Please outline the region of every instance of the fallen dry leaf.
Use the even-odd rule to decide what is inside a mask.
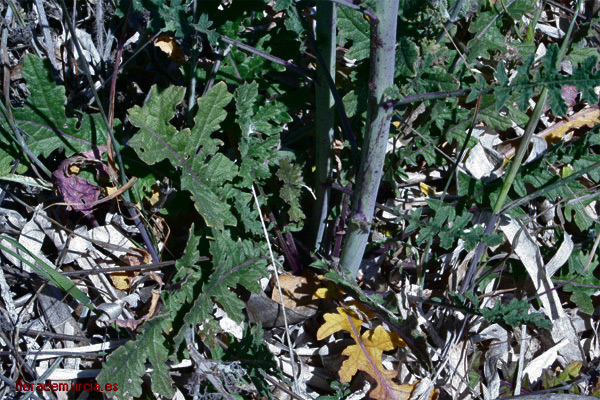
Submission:
[[[542,137],[551,143],[558,143],[568,131],[586,126],[592,129],[596,124],[600,123],[600,108],[597,104],[593,106],[585,109],[578,112],[567,119],[557,123],[537,134],[538,136]]]
[[[316,314],[318,304],[318,300],[313,299],[313,295],[320,285],[319,279],[313,274],[309,272],[306,272],[301,275],[284,274],[279,277],[279,281],[281,285],[281,290],[283,297],[283,305],[287,308],[292,310],[302,315],[309,316]],[[272,300],[280,304],[282,303],[280,297],[278,287],[276,282],[274,282],[274,288],[271,296]]]
[[[154,42],[155,46],[161,50],[174,62],[179,66],[183,64],[186,58],[184,53],[173,38],[166,34],[160,34]]]
[[[361,317],[365,313],[342,307],[337,307],[338,314],[330,313],[324,315],[325,323],[318,329],[317,336],[319,340],[341,330],[348,331],[356,343],[348,347],[341,353],[349,357],[343,363],[339,373],[341,382],[349,382],[359,369],[368,374],[376,381],[377,385],[375,389],[371,391],[370,396],[375,399],[390,400],[409,400],[416,383],[400,385],[392,381],[397,375],[396,371],[386,370],[382,363],[382,356],[384,351],[389,351],[401,346],[406,346],[403,340],[395,333],[386,331],[382,326],[378,326],[373,330],[367,330],[360,336],[360,329],[363,321]]]

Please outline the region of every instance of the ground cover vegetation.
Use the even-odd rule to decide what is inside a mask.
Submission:
[[[80,398],[81,386],[61,391],[28,390],[46,382],[92,382],[91,398],[451,399],[558,394],[600,396],[598,319],[600,142],[598,5],[592,0],[313,0],[237,1],[132,0],[83,2],[10,0],[0,3],[0,58],[3,67],[0,107],[0,397],[7,398]]]

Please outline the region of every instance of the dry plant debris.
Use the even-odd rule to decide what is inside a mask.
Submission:
[[[60,0],[0,3],[0,355],[0,398],[71,399],[81,398],[226,399],[409,399],[600,398],[600,259],[600,191],[600,20],[597,2],[577,0],[352,0],[190,1],[135,0],[80,2]]]

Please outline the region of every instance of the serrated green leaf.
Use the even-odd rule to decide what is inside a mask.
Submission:
[[[185,157],[185,152],[188,148],[184,135],[180,135],[177,130],[170,122],[175,115],[175,107],[182,102],[185,92],[185,88],[173,86],[163,89],[153,85],[148,101],[141,107],[135,106],[129,110],[129,117],[132,124],[141,130],[129,140],[127,144],[132,147],[143,161],[149,164],[154,164],[165,159],[174,159],[173,165],[178,166],[182,163],[176,159]]]
[[[350,41],[351,43],[347,57],[351,59],[362,60],[369,57],[370,49],[370,36],[369,38],[370,27],[368,22],[364,17],[361,12],[345,7],[338,7],[338,17],[337,22],[339,29],[339,34],[346,42]]]
[[[153,391],[170,398],[174,395],[174,391],[169,374],[169,368],[167,364],[169,352],[165,346],[166,342],[162,333],[170,328],[170,321],[164,317],[156,317],[143,325],[136,340],[131,341],[111,354],[108,358],[97,378],[98,382],[103,386],[108,383],[117,384],[119,389],[112,394],[120,399],[129,399],[139,397],[142,393],[142,377],[146,370],[145,364],[148,359],[155,370],[151,374]]]
[[[242,85],[237,88],[234,95],[237,108],[236,113],[236,121],[242,131],[238,149],[241,155],[241,163],[238,175],[243,179],[239,187],[247,188],[256,183],[268,178],[271,174],[270,168],[277,163],[279,159],[285,156],[285,152],[278,150],[279,142],[279,134],[282,129],[281,125],[291,121],[291,117],[287,113],[287,109],[284,104],[277,102],[271,102],[259,107],[255,106],[260,100],[257,82]]]
[[[293,3],[293,0],[277,0],[274,9],[275,11],[279,11],[288,9]]]
[[[548,87],[548,95],[547,104],[551,107],[552,111],[555,116],[565,116],[568,110],[568,108],[562,96],[561,90],[560,86],[553,85]]]
[[[517,105],[521,111],[526,111],[529,106],[529,101],[533,96],[535,92],[535,87],[532,85],[530,85],[531,80],[530,73],[534,60],[534,56],[532,55],[524,61],[523,65],[517,68],[518,75],[514,80],[513,85],[518,90],[519,96],[516,101]]]
[[[98,117],[90,114],[84,116],[80,122],[75,118],[68,118],[65,114],[65,107],[66,99],[64,87],[55,84],[52,76],[50,62],[32,55],[27,55],[24,60],[21,72],[31,91],[23,106],[12,110],[17,126],[24,132],[27,145],[33,154],[47,156],[53,151],[59,148],[64,148],[66,157],[76,153],[88,150],[94,145],[105,144],[105,131],[103,125]],[[12,137],[12,131],[6,121],[2,120],[0,124],[0,174],[10,173],[10,161],[21,158],[22,152]],[[22,167],[18,172],[24,172]]]
[[[539,77],[546,81],[554,80],[558,72],[558,67],[557,63],[559,54],[559,49],[557,43],[551,43],[547,48],[546,55],[542,58],[543,73]]]
[[[253,241],[233,240],[229,232],[225,231],[220,231],[213,229],[213,240],[210,246],[213,267],[200,270],[201,280],[205,282],[202,286],[202,291],[196,298],[190,310],[183,318],[185,328],[189,327],[204,322],[213,312],[213,302],[217,302],[231,319],[239,323],[244,319],[243,310],[245,305],[232,290],[239,285],[254,293],[258,293],[261,289],[259,282],[261,278],[267,275],[266,266],[266,260],[262,258],[263,254]],[[177,346],[184,341],[185,329],[176,334],[175,342]]]
[[[497,69],[495,75],[496,78],[500,84],[505,86],[508,85],[509,81],[506,70],[504,64],[502,61],[498,63]]]
[[[487,108],[479,112],[478,118],[485,123],[488,127],[503,131],[507,130],[512,127],[512,123],[511,119],[507,117],[502,115],[494,109]]]
[[[221,229],[226,225],[236,225],[236,220],[225,201],[210,186],[210,182],[213,177],[233,173],[224,169],[232,166],[214,162],[207,167],[204,160],[216,153],[223,142],[211,137],[228,113],[224,109],[231,99],[225,84],[221,82],[212,87],[206,95],[198,100],[198,109],[193,129],[187,128],[179,132],[169,122],[174,116],[175,108],[183,99],[185,89],[174,86],[161,91],[156,85],[152,89],[152,95],[143,107],[134,106],[128,115],[132,123],[141,129],[128,143],[136,152],[141,159],[151,165],[167,158],[173,165],[184,170],[181,178],[182,189],[191,191],[195,207],[205,220],[207,225]]]
[[[303,183],[302,170],[301,166],[292,164],[290,158],[285,158],[280,161],[280,168],[276,174],[279,180],[283,182],[280,191],[280,197],[291,207],[288,213],[291,221],[299,222],[303,220],[305,216],[301,209],[300,200],[300,194]]]
[[[506,9],[511,18],[516,21],[521,20],[522,16],[529,12],[533,11],[535,4],[535,0],[518,0],[520,1],[515,1],[506,7]],[[497,10],[501,12],[501,9]]]
[[[497,25],[501,21],[496,17],[495,13],[489,12],[481,12],[471,24],[469,27],[469,32],[476,34],[477,36],[469,42],[470,50],[466,59],[470,62],[479,57],[486,59],[490,59],[492,53],[498,51],[502,52],[506,51],[505,40],[506,40],[505,36],[501,33]]]
[[[581,91],[583,98],[591,104],[595,104],[598,103],[598,97],[593,89],[598,83],[600,81],[598,72],[592,73],[595,69],[597,59],[594,57],[588,57],[582,64],[581,68],[574,70],[573,76],[577,90]]]
[[[593,58],[597,60],[600,59],[600,54],[597,48],[593,47],[586,47],[579,45],[574,45],[569,52],[565,58],[570,61],[575,65],[580,66],[583,62],[589,58]]]
[[[408,38],[402,36],[398,42],[395,61],[395,75],[407,77],[414,76],[416,73],[415,65],[418,60],[419,54],[418,46]]]
[[[572,290],[564,289],[572,292],[570,299],[571,301],[576,304],[580,311],[591,316],[594,312],[594,308],[592,299],[590,295],[589,290],[584,290],[586,289],[576,286],[572,286]]]

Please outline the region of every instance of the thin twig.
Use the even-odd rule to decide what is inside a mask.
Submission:
[[[58,71],[57,63],[54,51],[55,49],[55,45],[52,39],[50,32],[48,20],[45,12],[43,0],[35,0],[36,8],[38,12],[39,20],[45,44],[47,57],[50,61],[52,66],[55,71]]]
[[[239,49],[247,51],[251,53],[259,56],[277,64],[282,65],[291,70],[307,78],[312,79],[310,71],[302,67],[296,65],[292,63],[272,55],[268,53],[223,35],[214,32],[207,29],[201,28],[197,26],[193,26],[193,28],[202,33],[207,34],[216,34],[220,40],[226,43],[231,44],[239,48]]]
[[[278,268],[274,257],[268,233],[262,214],[260,204],[253,184],[251,188],[252,193],[257,209],[269,251],[270,256],[274,271],[279,293],[279,297],[281,301],[281,306],[288,345],[290,353],[290,361],[292,369],[294,385],[295,390],[298,391],[299,385],[298,385],[296,368],[294,354],[294,349],[290,334],[290,332],[284,300],[282,289],[279,278]]]

